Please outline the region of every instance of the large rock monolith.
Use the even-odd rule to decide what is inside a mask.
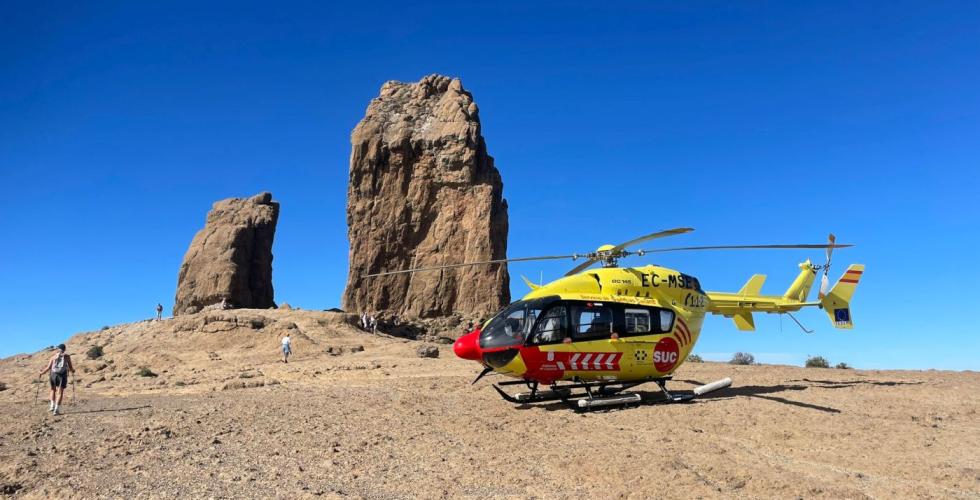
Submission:
[[[508,219],[501,177],[487,151],[476,104],[459,80],[433,74],[416,83],[386,82],[377,97],[371,101],[365,116],[352,133],[347,209],[348,234],[350,245],[348,280],[344,296],[344,308],[350,312],[383,312],[407,318],[429,318],[457,314],[479,316],[495,312],[509,302],[509,278],[505,264],[500,264],[368,278],[362,275],[385,271],[506,258]]]
[[[180,267],[176,297],[173,311],[174,315],[189,314],[208,308],[275,308],[272,280],[272,249],[279,212],[279,203],[272,200],[271,193],[264,192],[250,198],[232,198],[216,202],[208,214],[205,227],[195,235]]]

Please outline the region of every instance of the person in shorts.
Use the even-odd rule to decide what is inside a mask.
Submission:
[[[58,415],[65,389],[68,383],[68,373],[74,374],[75,373],[70,356],[65,352],[66,348],[64,344],[58,344],[56,351],[51,357],[45,368],[41,371],[40,375],[49,374],[50,388],[50,401],[49,410],[54,415]]]

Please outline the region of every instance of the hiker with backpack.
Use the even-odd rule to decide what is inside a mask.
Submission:
[[[53,354],[45,368],[39,374],[49,373],[50,387],[51,389],[49,410],[54,415],[58,415],[59,410],[68,381],[68,373],[74,374],[75,370],[72,364],[70,356],[65,352],[66,348],[64,344],[57,345],[57,352]]]

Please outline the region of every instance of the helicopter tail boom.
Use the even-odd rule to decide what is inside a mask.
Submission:
[[[804,307],[814,306],[823,308],[836,328],[848,329],[853,328],[849,304],[864,269],[863,265],[857,264],[851,265],[830,291],[818,301],[807,301],[807,296],[814,282],[814,266],[808,261],[800,265],[801,271],[787,293],[782,296],[760,295],[764,275],[754,275],[737,293],[723,292],[707,292],[709,299],[707,311],[714,314],[719,314],[732,319],[738,329],[742,331],[751,331],[755,329],[753,313],[760,312],[781,314],[797,312]]]

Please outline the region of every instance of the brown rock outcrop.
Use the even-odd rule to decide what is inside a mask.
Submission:
[[[393,81],[383,84],[379,97],[372,100],[363,119],[352,132],[347,214],[349,244],[349,275],[343,301],[346,311],[382,312],[407,317],[437,317],[451,314],[486,315],[509,303],[509,278],[505,264],[501,264],[367,278],[361,275],[385,271],[505,258],[508,228],[507,205],[502,196],[503,184],[492,158],[487,153],[476,104],[458,80],[433,74],[412,85]]]
[[[279,211],[279,203],[273,201],[270,193],[264,192],[250,198],[233,198],[216,202],[208,214],[205,227],[195,235],[185,256],[179,272],[177,293],[173,310],[174,315],[189,314],[208,308],[275,308],[272,280],[272,248]]]

